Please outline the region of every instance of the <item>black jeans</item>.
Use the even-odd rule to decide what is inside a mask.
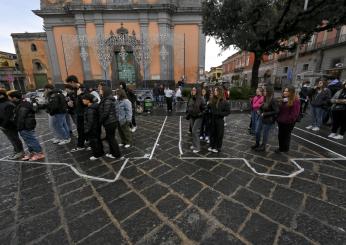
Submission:
[[[131,123],[132,125],[130,126],[135,127],[137,126],[135,117],[136,111],[136,104],[131,105],[133,106],[132,109],[132,119]]]
[[[211,120],[210,131],[210,136],[209,134],[210,142],[210,147],[219,151],[221,150],[222,146],[223,139],[224,135],[224,122],[223,118],[214,118]]]
[[[339,134],[342,135],[344,135],[346,130],[346,110],[332,110],[332,119],[333,117],[332,124],[332,133],[337,133],[337,130],[340,128]]]
[[[77,116],[77,128],[78,138],[77,147],[79,147],[83,148],[86,140],[86,136],[84,132],[84,116]]]
[[[121,155],[118,143],[115,137],[116,129],[116,123],[110,123],[112,124],[104,125],[104,126],[106,134],[106,140],[109,146],[109,148],[110,154],[111,154],[115,157],[121,157]]]
[[[23,149],[23,145],[19,137],[18,132],[17,130],[13,129],[2,129],[3,132],[11,143],[14,149],[15,154],[16,153],[19,153],[24,151]]]
[[[167,109],[168,111],[172,111],[172,106],[173,98],[171,97],[166,97]]]
[[[97,132],[91,132],[88,134],[88,138],[90,143],[90,146],[92,150],[93,156],[98,158],[104,155],[103,146],[102,142],[100,137],[101,129],[96,131],[99,131]]]
[[[287,124],[283,123],[278,123],[278,134],[279,146],[279,150],[285,152],[289,151],[291,137],[291,133],[295,125],[295,123],[291,123]]]

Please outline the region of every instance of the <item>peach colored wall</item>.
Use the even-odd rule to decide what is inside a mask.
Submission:
[[[135,31],[137,40],[141,39],[140,38],[140,27],[138,22],[123,22],[123,27],[127,29],[129,31],[129,35],[132,35],[132,32]],[[112,30],[115,35],[117,31],[121,26],[121,22],[105,22],[104,25],[104,31],[105,35],[109,35]],[[107,73],[108,78],[111,78],[112,76],[111,65]]]
[[[91,4],[92,2],[92,0],[83,0],[83,3],[86,4]]]
[[[93,79],[103,79],[104,77],[103,72],[104,74],[103,69],[100,65],[98,61],[97,52],[97,48],[96,43],[91,43],[93,44],[89,44],[89,50],[88,48],[89,56],[89,60],[91,68],[91,75]],[[96,40],[96,28],[94,23],[87,23],[86,26],[86,32],[89,40]]]
[[[80,81],[84,80],[83,74],[83,70],[80,55],[80,51],[79,46],[75,46],[70,51],[66,45],[70,45],[68,43],[64,43],[65,55],[64,57],[64,54],[62,40],[62,36],[63,34],[68,36],[69,37],[75,36],[77,35],[75,27],[71,26],[66,26],[62,27],[58,26],[60,27],[54,27],[53,29],[55,41],[59,63],[61,75],[62,79],[64,80],[67,76],[65,65],[66,63],[66,52],[70,52],[67,55],[71,55],[71,65],[67,64],[67,70],[69,75],[73,74],[77,76]]]
[[[149,79],[151,79],[151,76],[155,76],[160,75],[160,56],[159,51],[160,53],[160,47],[158,39],[159,28],[157,22],[150,22],[149,25],[148,29],[149,35],[149,40],[153,40],[154,41],[150,41],[151,45],[150,50],[151,48],[151,56],[150,71],[150,75]]]
[[[183,38],[185,32],[185,71],[188,84],[194,82],[198,80],[198,73],[197,75],[198,70],[199,44],[199,29],[197,25],[175,25],[174,28],[174,78],[177,82],[180,79],[184,72],[184,64],[183,60],[184,54],[183,56],[184,51]]]
[[[24,70],[24,71],[30,78],[30,83],[34,85],[35,85],[35,82],[33,74],[34,73],[33,66],[33,60],[37,59],[38,60],[40,61],[44,69],[46,70],[48,79],[51,79],[51,70],[49,64],[48,57],[49,57],[47,53],[46,44],[47,42],[44,40],[18,40],[18,42],[17,42]],[[31,44],[35,44],[37,48],[36,52],[31,51]]]

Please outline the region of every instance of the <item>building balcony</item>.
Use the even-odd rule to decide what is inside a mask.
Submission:
[[[323,40],[325,41],[319,42],[308,43],[300,46],[300,54],[302,54],[314,51],[331,47],[344,43],[346,43],[346,34],[334,38]],[[279,55],[278,60],[280,61],[289,58],[293,57],[295,54],[295,52],[291,52],[287,51],[280,54]]]

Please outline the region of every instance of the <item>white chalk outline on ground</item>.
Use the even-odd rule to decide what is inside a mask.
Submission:
[[[122,166],[117,174],[114,179],[109,179],[98,177],[93,176],[81,173],[75,167],[70,164],[66,163],[57,163],[39,162],[27,161],[7,160],[0,160],[3,162],[8,162],[26,164],[31,164],[46,165],[65,166],[69,167],[74,173],[80,177],[87,179],[105,182],[112,183],[116,182],[119,178],[121,173],[124,169],[129,160],[129,158],[127,158],[122,165]]]
[[[289,159],[298,169],[298,171],[296,171],[288,175],[281,175],[275,174],[261,173],[256,170],[245,158],[220,158],[214,157],[216,158],[200,157],[182,157],[183,153],[182,148],[182,130],[181,121],[181,117],[180,115],[179,130],[179,143],[180,159],[183,160],[190,160],[194,159],[201,160],[242,160],[251,171],[256,174],[262,176],[274,177],[287,178],[291,178],[295,177],[301,173],[304,172],[304,168],[303,168],[295,161],[303,160],[307,161],[312,160],[346,160],[346,157],[331,150],[315,143],[294,134],[292,134],[292,135],[297,137],[308,142],[318,146],[338,156],[340,156],[340,158],[293,158]]]
[[[317,137],[328,141],[341,146],[344,147],[346,147],[346,145],[343,144],[332,140],[327,138],[313,133],[306,130],[302,129],[298,127],[296,127],[294,128],[304,132]]]
[[[114,179],[109,179],[88,175],[84,174],[78,171],[75,167],[70,164],[66,163],[55,163],[43,162],[29,161],[9,160],[5,159],[9,156],[3,157],[5,158],[0,159],[0,161],[5,162],[17,163],[28,164],[49,165],[64,166],[66,166],[70,168],[77,176],[88,179],[93,180],[105,182],[112,183],[116,182],[120,177],[121,172],[123,171],[127,163],[130,159],[152,159],[152,157],[154,153],[159,140],[165,125],[167,119],[167,115],[163,123],[160,131],[153,147],[151,154],[146,154],[142,157],[126,158],[122,166],[117,174]],[[41,144],[53,140],[51,139],[41,142]]]

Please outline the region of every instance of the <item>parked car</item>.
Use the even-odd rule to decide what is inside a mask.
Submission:
[[[37,111],[46,107],[47,101],[46,103],[46,99],[44,95],[44,91],[43,89],[39,89],[39,90],[33,92],[29,92],[25,94],[25,98],[27,98],[29,102],[31,102],[35,110],[36,111]]]

